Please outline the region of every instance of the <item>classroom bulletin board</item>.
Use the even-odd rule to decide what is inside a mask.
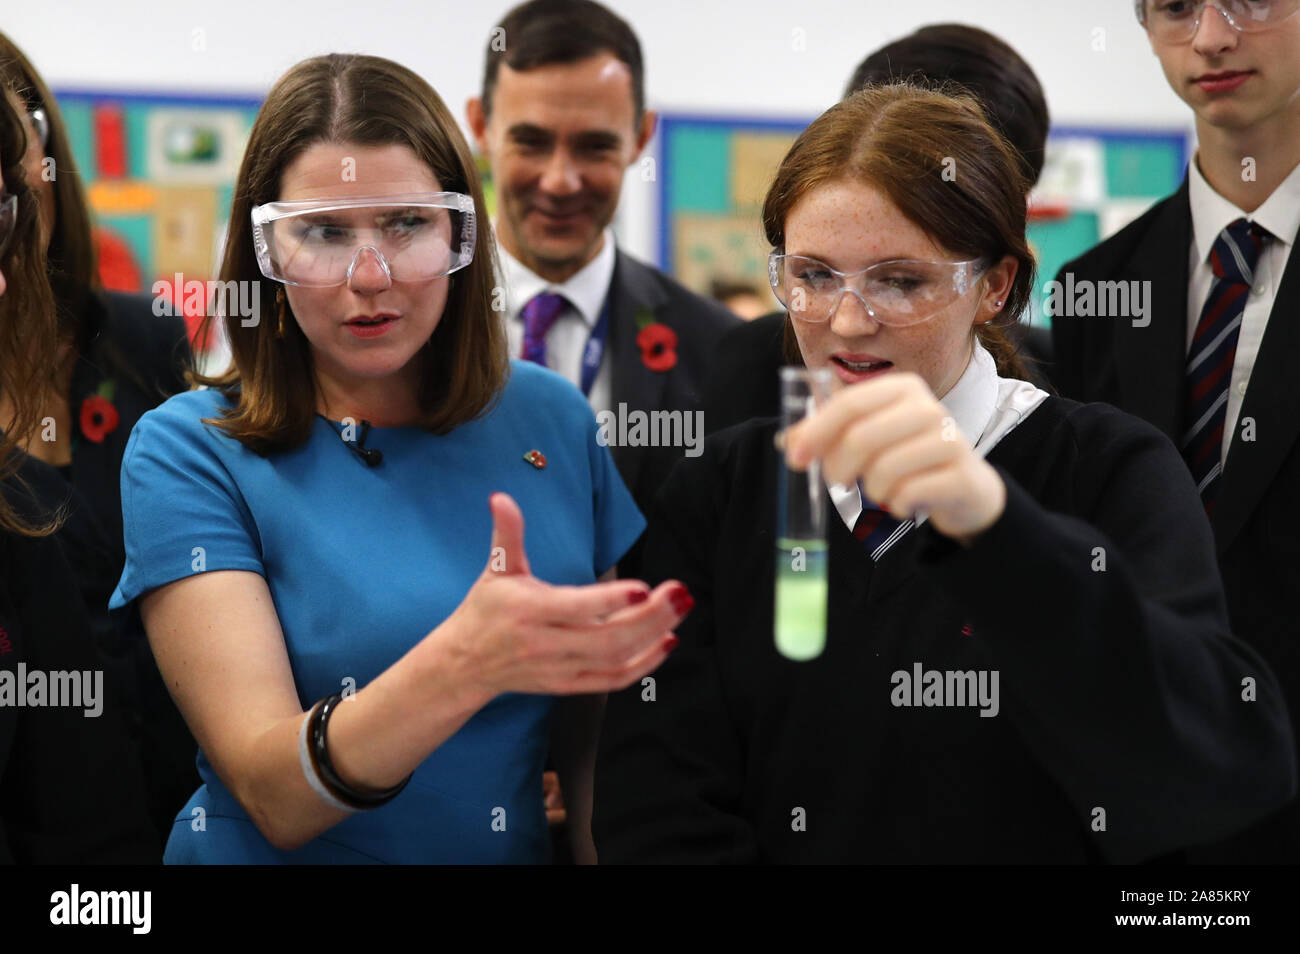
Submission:
[[[92,210],[101,279],[108,289],[149,294],[158,279],[174,284],[181,275],[176,312],[184,281],[214,279],[228,219],[232,190],[260,99],[233,97],[114,92],[64,89],[55,92],[72,144],[75,163]],[[185,315],[193,335],[201,315]]]

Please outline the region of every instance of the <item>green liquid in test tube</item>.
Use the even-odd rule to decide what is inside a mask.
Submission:
[[[778,541],[776,556],[775,637],[778,652],[790,659],[802,662],[817,657],[825,648],[828,584],[827,574],[828,556],[825,540],[787,539]]]
[[[818,657],[824,649],[826,640],[828,582],[827,517],[827,493],[821,474],[821,461],[814,460],[804,472],[787,468],[784,455],[780,455],[775,558],[774,632],[776,650],[790,660],[805,661]],[[809,415],[831,395],[831,370],[799,368],[781,369],[782,428],[789,428]]]

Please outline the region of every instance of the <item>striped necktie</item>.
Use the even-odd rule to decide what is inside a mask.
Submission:
[[[521,358],[547,367],[546,335],[569,303],[564,296],[553,293],[540,293],[532,298],[524,305],[521,314],[524,324],[524,337]]]
[[[856,521],[852,531],[855,538],[863,544],[873,561],[878,561],[891,546],[914,526],[913,521],[899,521],[877,507],[867,496],[859,480],[858,487],[863,505],[863,509]]]
[[[1188,425],[1181,444],[1183,454],[1195,480],[1207,514],[1213,514],[1222,467],[1222,450],[1229,387],[1243,313],[1254,279],[1254,271],[1261,251],[1270,234],[1261,227],[1244,219],[1237,219],[1221,232],[1209,256],[1214,278],[1189,348],[1185,383],[1184,420]]]

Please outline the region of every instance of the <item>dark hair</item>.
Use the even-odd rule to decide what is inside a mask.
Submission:
[[[643,59],[639,41],[629,24],[610,10],[592,0],[530,0],[509,11],[493,30],[488,44],[481,96],[484,116],[490,116],[493,95],[502,62],[512,69],[522,71],[556,63],[565,64],[576,62],[607,51],[627,66],[630,71],[636,122],[640,121],[645,108]]]
[[[724,301],[742,295],[752,295],[760,298],[764,297],[763,293],[756,284],[748,280],[716,277],[709,282],[709,297],[719,301]]]
[[[287,320],[285,337],[278,337],[277,282],[262,278],[256,257],[250,217],[252,206],[278,200],[283,172],[302,153],[317,143],[408,146],[432,171],[443,190],[472,196],[479,224],[472,263],[452,276],[444,312],[428,343],[413,358],[420,368],[419,404],[426,415],[424,426],[436,433],[446,433],[486,411],[503,389],[510,368],[503,324],[492,308],[496,261],[475,162],[454,118],[436,92],[414,72],[390,60],[366,55],[330,54],[302,61],[290,69],[269,92],[253,126],[234,190],[228,236],[219,278],[224,282],[251,282],[259,295],[260,314],[272,317],[247,328],[237,314],[227,314],[224,320],[235,366],[217,377],[190,373],[190,381],[238,394],[238,404],[213,423],[257,453],[264,454],[305,444],[315,418],[317,390],[310,344],[295,321]],[[212,317],[207,318],[200,335],[206,337]]]
[[[979,100],[994,127],[1008,139],[1024,160],[1026,175],[1031,185],[1041,176],[1050,121],[1043,90],[1033,70],[1015,50],[999,38],[979,28],[958,24],[929,25],[870,54],[856,69],[845,92],[846,96],[868,85],[913,80],[932,83],[953,82],[965,88]]]
[[[0,481],[8,482],[14,477],[24,456],[19,451],[38,429],[57,358],[56,320],[52,295],[47,278],[37,197],[24,180],[22,162],[27,146],[25,130],[4,89],[0,87],[0,179],[6,192],[17,197],[17,214],[12,235],[0,260],[0,271],[5,275],[7,288],[0,298],[0,389],[12,410],[0,433]],[[57,528],[58,518],[36,525],[0,493],[0,531],[43,537]]]
[[[46,156],[54,160],[53,188],[55,199],[56,213],[47,253],[49,267],[54,276],[62,276],[76,285],[87,288],[97,286],[98,278],[87,201],[66,128],[56,101],[45,83],[19,48],[0,31],[0,84],[15,90],[28,110],[43,109],[49,122],[49,138],[45,150]]]
[[[784,246],[786,217],[804,195],[823,184],[845,180],[866,183],[884,193],[903,214],[940,245],[967,258],[994,264],[1009,254],[1020,263],[1001,318],[1012,325],[1030,302],[1036,265],[1025,236],[1027,184],[1014,148],[989,124],[978,103],[969,94],[902,83],[866,87],[826,111],[800,135],[781,163],[763,204],[762,223],[768,240],[776,249]],[[983,346],[991,352],[1001,376],[1031,379],[1001,328],[985,322],[974,330]],[[788,352],[794,337],[788,314],[784,333]],[[943,173],[955,168],[955,179]]]

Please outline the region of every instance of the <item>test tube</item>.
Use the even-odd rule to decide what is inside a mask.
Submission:
[[[791,660],[804,661],[819,657],[825,646],[828,590],[827,499],[820,460],[813,460],[802,473],[789,468],[782,454],[779,463],[778,516],[776,528],[775,621],[775,644],[780,653]],[[832,372],[827,368],[784,367],[780,370],[783,430],[806,418],[831,395]]]

